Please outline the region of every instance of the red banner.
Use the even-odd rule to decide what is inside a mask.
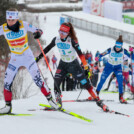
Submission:
[[[124,10],[129,9],[134,9],[134,1],[128,1],[126,2],[126,1],[121,3],[123,3],[123,8]]]

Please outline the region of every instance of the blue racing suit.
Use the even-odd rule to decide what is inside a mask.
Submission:
[[[129,52],[125,49],[121,48],[121,50],[120,51],[116,51],[115,46],[112,48],[107,49],[105,52],[104,52],[99,55],[99,59],[100,58],[108,54],[109,54],[108,61],[106,64],[101,76],[101,78],[96,90],[98,94],[102,88],[102,87],[109,75],[113,72],[115,73],[118,83],[119,87],[119,94],[123,94],[123,79],[122,70],[123,56],[126,55],[129,57],[130,57],[130,56]]]

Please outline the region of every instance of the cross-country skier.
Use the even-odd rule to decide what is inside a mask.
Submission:
[[[59,36],[53,38],[53,39],[49,45],[44,49],[44,53],[46,54],[47,53],[55,46],[58,48],[61,56],[61,59],[58,66],[55,76],[55,81],[54,79],[55,84],[54,85],[54,89],[56,97],[56,100],[61,103],[61,91],[59,91],[59,88],[61,83],[63,79],[66,75],[67,73],[71,73],[75,79],[79,80],[82,85],[85,86],[85,87],[91,95],[96,101],[97,105],[101,107],[104,111],[108,111],[108,107],[102,103],[102,101],[98,98],[96,93],[93,88],[90,81],[86,78],[85,74],[87,75],[89,71],[88,65],[85,59],[85,57],[82,53],[80,47],[78,43],[78,39],[77,38],[73,27],[71,23],[63,23],[60,27],[59,32]],[[82,68],[77,59],[77,53],[84,67],[85,73],[84,73]],[[42,52],[36,59],[37,63],[43,56]]]
[[[117,39],[114,47],[112,48],[107,49],[107,50],[99,55],[100,56],[95,59],[98,61],[98,59],[108,54],[109,54],[108,61],[106,64],[101,76],[101,78],[96,91],[99,96],[100,90],[101,90],[104,83],[110,74],[113,72],[115,73],[118,83],[119,87],[119,97],[120,103],[127,103],[127,102],[123,97],[123,81],[122,68],[123,60],[123,56],[126,55],[129,57],[130,57],[130,55],[128,51],[121,46],[123,46],[123,42],[121,34],[118,39]]]
[[[129,86],[128,87],[128,91],[131,91],[131,86],[129,82],[129,78],[130,70],[129,66],[128,59],[129,58],[125,57],[124,57],[123,61],[124,59],[123,64],[123,82],[124,92],[125,90],[125,85]]]
[[[4,95],[6,104],[5,107],[0,109],[0,114],[6,114],[11,112],[12,106],[11,102],[12,100],[12,93],[11,89],[12,83],[17,72],[20,67],[23,66],[27,68],[37,86],[41,89],[41,91],[46,97],[51,106],[57,109],[61,107],[53,100],[53,99],[50,91],[46,84],[42,81],[38,67],[32,52],[28,45],[28,42],[27,31],[29,31],[33,33],[35,39],[41,38],[40,37],[42,33],[42,30],[38,29],[35,27],[31,25],[26,22],[19,20],[18,13],[17,9],[11,8],[10,9],[6,11],[6,17],[7,23],[5,23],[1,26],[0,27],[0,35],[4,35],[6,39],[10,49],[11,53],[11,58],[9,62],[8,66],[5,73],[4,86]]]

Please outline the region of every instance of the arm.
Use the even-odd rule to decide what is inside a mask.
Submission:
[[[100,58],[110,53],[111,52],[111,48],[108,49],[99,55],[99,59]]]
[[[84,68],[88,66],[84,55],[83,55],[79,45],[78,42],[77,42],[73,40],[71,40],[73,48],[75,49],[84,67]]]
[[[130,54],[125,48],[124,50],[124,54],[128,56],[130,59]]]
[[[23,21],[23,23],[25,30],[33,33],[35,39],[39,39],[43,33],[44,32],[40,29],[39,29],[32,25],[27,23],[28,22]]]
[[[55,45],[56,36],[47,47],[43,50],[46,55],[56,44]],[[37,62],[43,57],[43,53],[42,53],[36,58],[36,62]]]
[[[37,31],[39,29],[34,26],[24,21],[23,22],[23,23],[25,30],[33,33]]]

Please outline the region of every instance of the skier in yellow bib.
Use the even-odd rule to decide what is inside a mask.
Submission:
[[[26,67],[33,79],[36,84],[41,90],[41,91],[46,97],[51,106],[57,109],[60,107],[53,99],[50,91],[46,84],[42,81],[38,67],[35,61],[34,55],[28,45],[28,42],[27,31],[29,31],[33,33],[35,39],[36,39],[40,38],[43,32],[35,27],[31,25],[26,22],[22,21],[19,20],[18,16],[18,12],[16,9],[12,8],[10,8],[7,12],[6,10],[6,15],[7,23],[6,23],[1,26],[0,27],[0,35],[4,35],[6,40],[7,40],[11,53],[11,58],[9,62],[8,66],[5,73],[4,86],[4,94],[6,105],[5,107],[0,109],[0,114],[6,114],[11,112],[12,105],[11,103],[12,99],[12,95],[11,88],[13,80],[19,68],[22,66]]]

